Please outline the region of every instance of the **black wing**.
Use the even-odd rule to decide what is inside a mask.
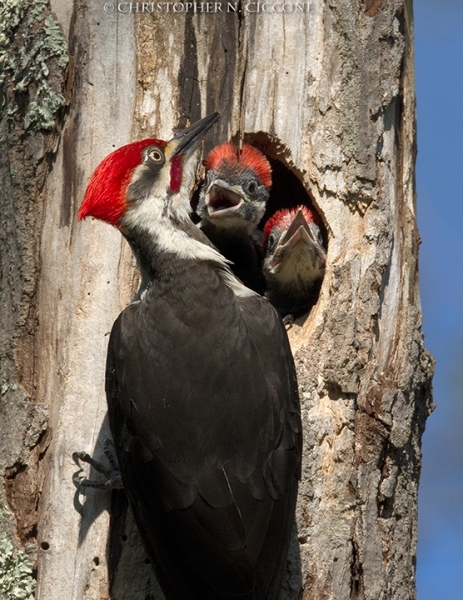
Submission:
[[[239,299],[226,287],[213,269],[204,265],[191,267],[183,276],[184,286],[152,286],[142,301],[129,305],[114,324],[109,344],[107,368],[107,394],[111,429],[114,437],[123,478],[143,540],[165,594],[170,598],[216,600],[234,598],[271,600],[278,596],[294,515],[301,456],[301,429],[296,379],[292,357],[284,328],[274,309],[258,295]]]

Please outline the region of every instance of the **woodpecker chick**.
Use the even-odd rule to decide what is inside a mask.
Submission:
[[[326,259],[326,252],[319,227],[315,221],[317,217],[313,211],[304,206],[300,206],[292,209],[283,209],[274,214],[265,225],[264,232],[265,253],[264,264],[264,273],[266,281],[266,296],[284,318],[289,314],[296,318],[309,311],[317,300],[324,274]]]
[[[106,385],[109,421],[122,477],[145,548],[167,600],[278,600],[293,522],[301,464],[301,422],[294,363],[284,327],[274,308],[263,298],[242,285],[228,268],[228,263],[190,219],[190,195],[196,163],[193,152],[219,115],[215,114],[196,123],[167,142],[155,139],[129,144],[102,160],[91,179],[78,217],[95,216],[116,226],[130,243],[143,275],[142,290],[113,324],[108,347]]]
[[[231,267],[235,275],[248,287],[263,295],[265,282],[262,273],[263,252],[262,247],[262,234],[256,228],[264,215],[271,185],[271,167],[265,156],[257,149],[245,143],[241,150],[228,141],[214,148],[206,159],[206,181],[201,191],[197,214],[201,217],[200,228],[224,256],[232,263]]]

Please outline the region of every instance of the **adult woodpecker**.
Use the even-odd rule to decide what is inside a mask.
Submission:
[[[301,427],[296,377],[290,348],[282,321],[268,301],[242,285],[229,269],[227,262],[189,218],[190,195],[196,162],[194,151],[219,115],[213,113],[166,142],[155,139],[132,143],[112,153],[98,166],[89,183],[78,217],[94,216],[116,226],[131,244],[143,276],[141,291],[114,323],[109,341],[106,376],[106,389],[110,424],[122,477],[145,548],[166,597],[173,600],[274,600],[278,599],[294,515],[301,456]]]
[[[240,149],[228,141],[214,148],[205,160],[206,172],[206,181],[201,191],[197,212],[201,218],[200,227],[221,253],[232,263],[231,267],[234,273],[246,286],[263,295],[265,287],[265,282],[262,272],[263,250],[262,233],[256,229],[263,216],[268,199],[271,185],[271,168],[269,162],[261,152],[253,146],[246,144]]]
[[[299,206],[291,209],[283,209],[277,212],[269,219],[264,228],[265,251],[264,266],[264,271],[266,282],[266,295],[283,317],[290,315],[297,317],[309,311],[317,300],[324,274],[326,259],[326,254],[320,229],[316,222],[317,216],[314,212],[305,206]]]

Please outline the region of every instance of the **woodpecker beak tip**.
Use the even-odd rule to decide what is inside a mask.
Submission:
[[[169,141],[169,144],[176,143],[176,146],[171,155],[171,159],[176,156],[182,156],[186,158],[192,155],[193,153],[199,146],[219,117],[219,113],[215,112],[194,123],[177,134]]]

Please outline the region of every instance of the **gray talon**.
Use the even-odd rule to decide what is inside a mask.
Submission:
[[[294,322],[294,315],[290,314],[287,314],[283,319],[283,323],[287,331],[293,326]]]
[[[93,458],[86,452],[82,451],[74,452],[72,456],[74,461],[80,469],[80,470],[73,475],[73,482],[77,487],[107,489],[122,489],[123,485],[117,460],[111,447],[113,445],[110,439],[106,439],[104,446],[104,453],[111,466],[106,466]],[[106,481],[98,481],[88,479],[81,475],[83,470],[80,463],[81,461],[90,464],[97,472],[101,473],[106,477]]]

